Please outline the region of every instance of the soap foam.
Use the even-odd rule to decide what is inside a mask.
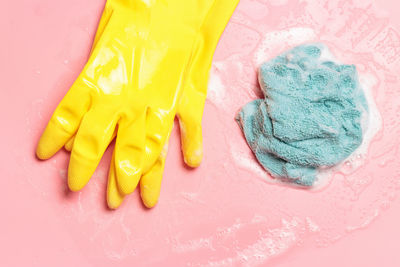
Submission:
[[[310,42],[316,39],[316,35],[313,29],[305,27],[299,27],[295,28],[291,28],[286,30],[280,31],[273,31],[266,34],[261,42],[259,47],[255,53],[254,58],[254,62],[257,67],[259,66],[267,60],[278,54],[280,54],[285,46],[296,46],[306,42]]]

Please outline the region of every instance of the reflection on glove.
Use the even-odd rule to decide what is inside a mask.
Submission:
[[[116,142],[109,175],[108,196],[108,204],[112,209],[119,206],[124,196],[133,192],[140,180],[142,198],[146,206],[151,207],[157,202],[165,159],[164,145],[167,141],[172,127],[175,114],[180,116],[183,152],[186,163],[191,166],[199,166],[202,155],[201,120],[206,92],[207,75],[211,62],[212,54],[218,39],[237,2],[225,0],[193,0],[187,1],[171,0],[167,3],[141,0],[124,1],[120,0],[108,0],[96,36],[91,55],[82,72],[54,113],[39,142],[37,149],[37,156],[42,159],[51,158],[63,145],[72,150],[68,172],[68,184],[71,190],[76,191],[82,189],[89,180],[97,166],[105,150],[116,134]]]

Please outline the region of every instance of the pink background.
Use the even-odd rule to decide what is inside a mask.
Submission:
[[[3,126],[0,172],[1,177],[0,266],[7,266],[194,266],[400,266],[399,246],[400,232],[399,198],[400,182],[399,140],[400,130],[400,95],[398,75],[400,68],[400,22],[398,1],[341,0],[242,0],[222,37],[215,56],[204,117],[205,158],[201,167],[195,170],[186,169],[181,158],[177,126],[172,133],[160,201],[156,208],[147,211],[142,205],[137,191],[116,211],[108,211],[105,201],[105,189],[111,146],[88,186],[81,193],[70,193],[66,187],[67,152],[62,151],[49,161],[39,162],[34,155],[36,143],[51,114],[85,63],[104,1],[100,0],[15,0],[3,2],[0,11],[0,70],[1,76],[0,115]],[[315,190],[301,190],[278,184],[262,171],[253,158],[233,118],[239,108],[259,95],[256,79],[256,70],[259,63],[291,46],[310,41],[323,41],[344,62],[356,64],[361,76],[367,79],[382,119],[379,129],[366,154],[340,167],[326,185]]]

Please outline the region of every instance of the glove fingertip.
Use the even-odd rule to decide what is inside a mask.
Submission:
[[[110,209],[116,209],[120,207],[124,199],[124,197],[117,193],[109,192],[108,191],[107,198],[107,204]]]
[[[65,145],[64,147],[66,151],[67,150],[69,152],[71,152],[73,147],[74,139],[76,138],[72,137]]]
[[[161,182],[162,176],[162,172],[160,173],[154,177],[151,177],[155,174],[149,176],[145,175],[141,181],[140,186],[140,193],[143,204],[149,209],[154,207],[158,202],[159,197],[160,193]],[[150,178],[152,181],[148,181]],[[157,180],[157,182],[153,181]]]
[[[36,155],[39,159],[44,160],[51,158],[59,149],[60,144],[58,144],[62,142],[55,142],[58,141],[57,136],[52,136],[52,133],[49,133],[49,131],[45,131],[41,137],[38,143],[36,150]]]
[[[40,144],[39,144],[36,149],[36,155],[38,159],[43,160],[49,159],[52,155],[47,151],[46,147]]]
[[[182,120],[179,121],[180,125],[181,135],[182,151],[185,163],[189,166],[193,168],[197,167],[201,164],[203,156],[203,148],[202,129],[201,124],[194,124],[186,123]]]
[[[195,168],[199,166],[201,164],[203,156],[203,151],[201,147],[197,149],[189,152],[188,151],[184,152],[184,160],[186,164],[190,167]]]
[[[157,196],[146,194],[141,193],[142,203],[143,201],[144,206],[145,206],[150,209],[154,207],[158,202],[158,198],[159,198],[158,194]]]

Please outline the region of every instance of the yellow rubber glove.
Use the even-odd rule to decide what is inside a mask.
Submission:
[[[179,100],[182,93],[182,85],[186,79],[186,68],[193,60],[192,49],[198,37],[199,29],[215,1],[177,1],[160,2],[109,0],[104,11],[90,59],[79,77],[56,110],[40,140],[37,150],[38,157],[44,159],[51,157],[57,151],[70,139],[69,146],[72,150],[68,175],[68,183],[71,190],[79,190],[89,181],[118,124],[117,138],[110,175],[110,181],[115,181],[115,187],[109,186],[109,200],[114,189],[121,196],[131,193],[144,173],[141,184],[144,192],[148,183],[152,189],[152,178],[161,168],[160,178],[164,162],[159,156],[171,129]],[[142,193],[146,206],[152,206],[153,200],[145,195],[154,195],[154,189],[151,194]],[[188,148],[184,158],[193,158]],[[116,206],[109,202],[110,207]],[[183,138],[183,144],[188,143]],[[76,134],[76,139],[71,138]]]

